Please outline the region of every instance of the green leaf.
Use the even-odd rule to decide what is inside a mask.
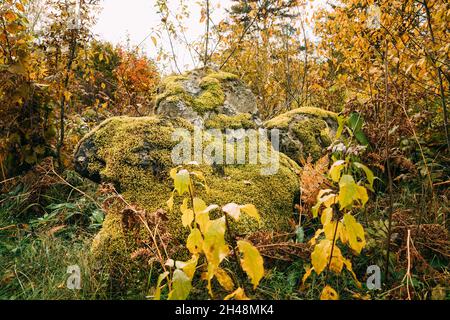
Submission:
[[[373,185],[375,177],[372,171],[366,166],[360,163],[356,162],[353,163],[353,165],[359,169],[361,169],[365,172],[367,180],[368,180],[371,190],[373,190]]]
[[[363,132],[364,131],[355,131],[354,134],[358,142],[365,146],[368,146],[369,144],[369,142],[367,138]]]
[[[191,279],[181,270],[180,269],[176,269],[173,274],[172,283],[172,291],[168,293],[170,294],[168,296],[168,300],[186,300],[189,294],[192,287],[191,283]]]
[[[154,300],[160,300],[161,291],[162,287],[161,286],[161,282],[169,275],[169,271],[168,273],[167,271],[159,275],[156,286],[156,288],[154,296]]]
[[[303,226],[302,228],[301,226],[297,228],[296,233],[296,243],[302,243],[304,242],[304,238],[305,236]]]
[[[248,241],[241,240],[237,242],[239,251],[243,254],[243,258],[241,260],[241,264],[243,269],[249,277],[255,289],[257,287],[260,281],[264,275],[264,270],[263,259],[260,254],[258,250]]]
[[[349,127],[353,132],[357,132],[361,130],[364,123],[364,119],[363,118],[359,113],[355,112],[352,112],[347,121],[347,123]]]

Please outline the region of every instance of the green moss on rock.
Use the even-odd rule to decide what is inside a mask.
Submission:
[[[222,114],[217,115],[211,118],[205,122],[205,127],[209,128],[224,129],[236,129],[240,128],[249,129],[256,129],[256,124],[252,119],[250,114],[246,113],[242,113],[235,116],[229,116]]]
[[[333,112],[318,108],[312,107],[303,107],[301,108],[293,109],[276,117],[265,122],[265,127],[270,129],[271,128],[286,128],[289,124],[296,116],[301,115],[311,116],[319,118],[323,120],[331,119],[332,120],[337,121],[337,114]]]
[[[210,111],[215,111],[217,107],[222,106],[225,100],[225,95],[221,85],[225,82],[238,79],[236,75],[230,73],[219,71],[215,71],[211,69],[205,69],[207,70],[198,71],[201,75],[200,79],[196,80],[199,82],[200,91],[198,95],[190,94],[186,89],[186,83],[190,78],[193,72],[187,72],[182,75],[174,75],[163,78],[160,90],[162,92],[156,98],[156,103],[157,105],[165,100],[166,102],[173,103],[182,102],[200,114]]]
[[[268,121],[264,124],[266,128],[271,129],[278,128],[281,132],[281,143],[280,150],[299,163],[306,159],[310,155],[315,161],[323,154],[323,150],[331,144],[336,132],[338,124],[338,117],[336,113],[313,107],[304,107],[289,111],[274,118]]]
[[[193,99],[193,108],[197,113],[203,114],[208,111],[215,111],[217,107],[222,106],[225,100],[225,95],[222,89],[220,81],[215,78],[208,75],[208,76],[202,78],[200,82],[200,86],[202,90],[199,96]]]
[[[76,170],[83,175],[89,177],[98,177],[101,182],[112,182],[128,202],[135,203],[150,212],[162,208],[168,211],[166,202],[170,196],[173,186],[173,181],[169,176],[169,172],[172,167],[171,151],[178,141],[171,141],[172,134],[176,128],[194,129],[186,120],[154,117],[133,118],[129,117],[115,117],[107,120],[89,134],[80,142],[75,155]],[[261,175],[261,169],[267,165],[235,164],[218,167],[202,165],[195,169],[204,173],[211,191],[209,195],[199,186],[199,196],[207,203],[222,206],[230,202],[241,204],[251,203],[255,205],[263,218],[260,226],[252,219],[244,218],[231,226],[237,234],[246,234],[259,230],[265,230],[284,233],[290,229],[289,221],[292,216],[294,203],[298,197],[299,189],[298,173],[300,169],[298,165],[283,154],[279,154],[280,158],[278,172],[273,175]],[[118,252],[128,252],[135,244],[126,237],[126,231],[121,226],[119,213],[107,216],[104,224],[93,245],[93,251],[104,252],[107,256],[114,255]],[[182,226],[179,206],[183,198],[175,197],[175,211],[168,213],[167,229],[180,244],[185,240],[188,230]]]

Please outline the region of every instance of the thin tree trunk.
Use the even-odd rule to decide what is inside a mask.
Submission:
[[[445,93],[442,78],[442,73],[441,69],[437,64],[437,62],[433,53],[431,57],[437,69],[438,77],[440,92],[441,99],[441,103],[443,110],[446,139],[448,152],[450,152],[450,139],[448,127],[448,116],[446,103],[445,98]],[[431,38],[433,44],[435,44],[435,39],[431,23],[431,14],[428,5],[427,0],[424,0],[423,3],[426,13],[427,17],[427,22]]]
[[[73,62],[75,58],[77,43],[77,39],[76,34],[77,30],[71,30],[72,34],[71,45],[69,56],[66,68],[66,73],[65,78],[63,84],[63,91],[60,104],[60,135],[59,140],[57,146],[57,154],[58,166],[61,171],[64,167],[61,157],[61,150],[64,145],[65,127],[65,111],[66,97],[65,93],[68,87],[70,76],[70,71],[72,67]]]

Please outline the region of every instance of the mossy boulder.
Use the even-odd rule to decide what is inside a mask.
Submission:
[[[159,93],[156,99],[156,113],[173,118],[180,117],[188,120],[195,125],[201,127],[227,128],[231,124],[235,127],[255,127],[261,125],[255,97],[251,91],[236,75],[208,68],[206,69],[198,69],[187,72],[181,75],[174,75],[164,78],[158,91]]]
[[[275,128],[280,130],[280,151],[284,153],[294,160],[299,163],[311,156],[313,160],[317,160],[323,153],[323,152],[331,143],[336,134],[338,127],[338,117],[336,113],[313,107],[305,107],[292,110],[265,122],[264,127],[268,129],[273,129]]]
[[[188,230],[181,225],[181,214],[178,209],[181,199],[177,196],[173,212],[169,212],[166,202],[169,198],[173,189],[173,182],[169,175],[170,169],[174,167],[171,157],[172,150],[178,142],[172,140],[172,134],[177,127],[193,131],[192,123],[180,118],[171,119],[164,117],[155,116],[138,118],[126,117],[114,117],[105,121],[80,141],[75,154],[75,168],[80,174],[97,182],[113,183],[117,189],[129,203],[134,203],[152,213],[160,208],[167,212],[167,232],[174,236],[173,244],[184,242]],[[265,165],[256,164],[212,165],[200,165],[195,169],[203,172],[210,190],[209,195],[199,186],[199,196],[208,204],[215,204],[222,206],[230,202],[241,204],[253,203],[261,214],[262,222],[259,226],[256,221],[245,217],[233,226],[233,230],[240,235],[245,235],[258,230],[267,230],[277,232],[287,232],[299,191],[298,173],[301,168],[293,161],[283,154],[279,153],[279,169],[274,175],[263,175],[261,170]],[[112,254],[124,247],[133,247],[133,243],[125,236],[128,232],[121,222],[120,214],[107,214],[102,228],[95,242],[96,253],[112,250]]]

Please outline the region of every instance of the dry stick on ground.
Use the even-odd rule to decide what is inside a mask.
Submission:
[[[413,285],[411,274],[410,269],[411,271],[411,263],[410,244],[411,240],[410,229],[408,229],[407,232],[407,270],[402,282],[406,280],[406,288],[408,296],[408,300],[411,300],[411,297],[409,288],[409,284]]]
[[[386,147],[385,148],[386,164],[386,168],[388,176],[388,185],[389,199],[388,216],[389,214],[388,223],[388,231],[386,243],[387,248],[385,264],[385,282],[387,283],[389,276],[389,260],[391,240],[392,228],[393,199],[392,195],[393,191],[393,185],[391,171],[391,167],[389,155],[389,143],[388,110],[388,97],[389,93],[388,82],[388,48],[389,44],[387,39],[386,39],[384,59],[385,83],[385,140]]]

